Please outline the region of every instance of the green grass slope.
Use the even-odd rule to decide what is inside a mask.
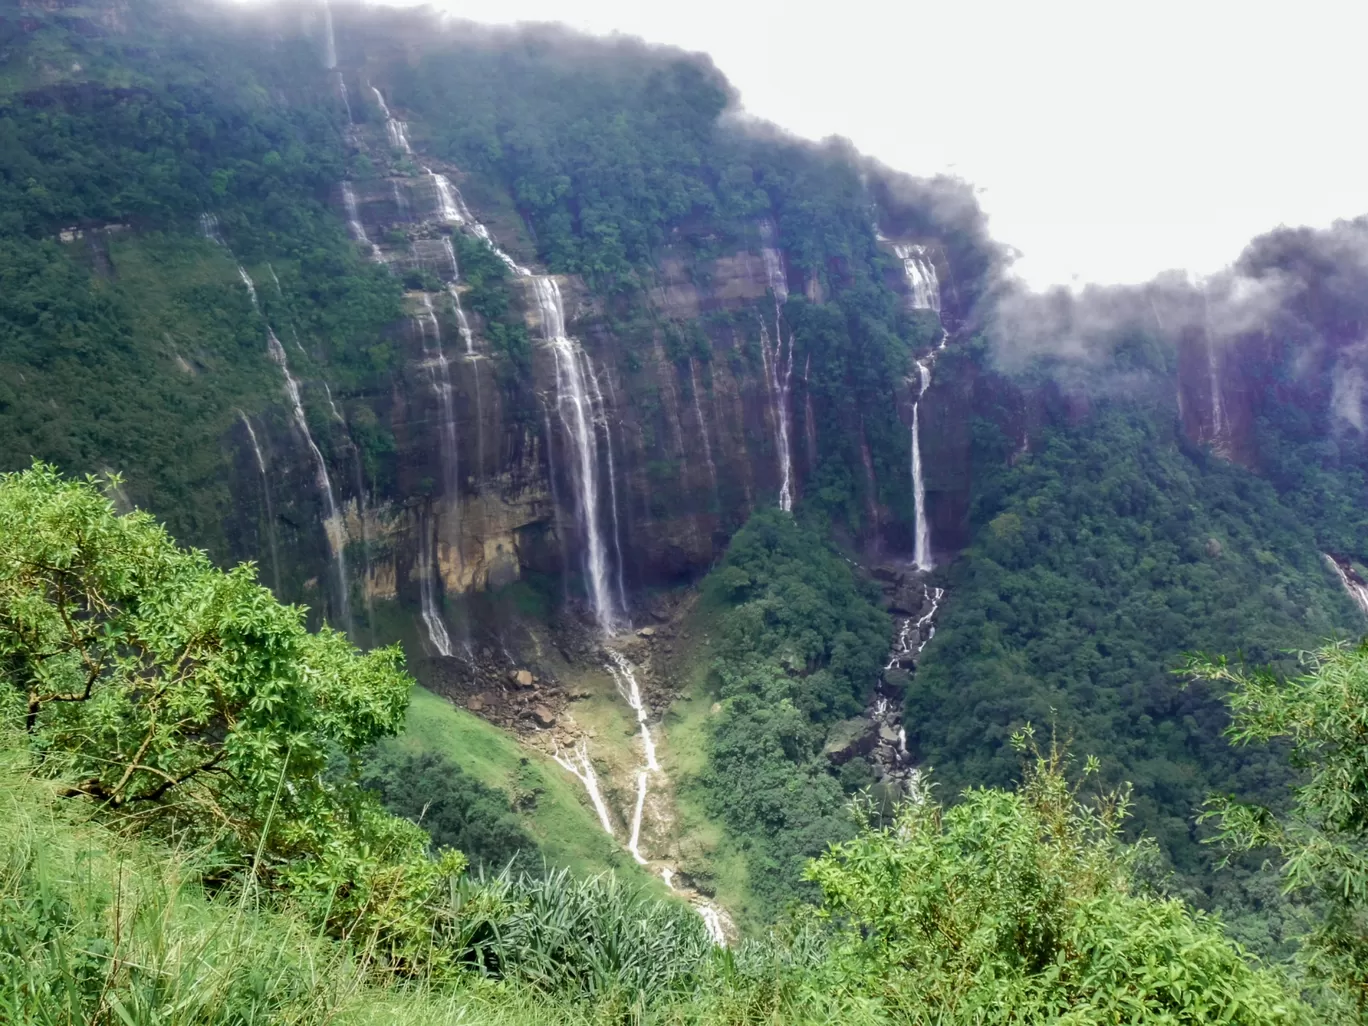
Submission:
[[[546,756],[526,747],[496,727],[420,687],[413,690],[406,729],[397,742],[401,748],[414,752],[432,751],[447,756],[480,781],[513,795],[515,810],[525,829],[534,837],[550,865],[567,867],[580,876],[612,869],[630,883],[662,888],[658,880],[641,871],[622,846],[603,832],[578,783]]]

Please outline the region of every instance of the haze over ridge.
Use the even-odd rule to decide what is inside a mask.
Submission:
[[[512,0],[496,6],[474,0],[382,0],[400,6],[431,6],[479,22],[555,21],[595,34],[620,32],[709,54],[739,91],[746,111],[809,139],[838,134],[894,168],[921,175],[951,173],[974,183],[996,238],[1021,252],[1014,271],[1032,285],[1141,282],[1173,267],[1209,274],[1231,263],[1251,238],[1280,224],[1321,226],[1368,211],[1368,145],[1351,129],[1357,57],[1353,49],[1368,25],[1368,10],[1319,0],[1288,10],[1219,2],[1194,5],[1164,0],[1127,11],[1070,0],[1024,5],[995,2],[887,4],[856,0],[824,14],[774,2],[722,2],[644,5],[620,0]]]

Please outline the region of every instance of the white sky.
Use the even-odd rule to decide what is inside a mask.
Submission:
[[[593,33],[622,32],[709,53],[740,92],[745,109],[808,138],[840,134],[893,167],[923,175],[948,170],[976,184],[996,237],[1022,252],[1017,271],[1035,286],[1086,281],[1135,283],[1173,266],[1206,273],[1233,261],[1250,237],[1280,224],[1320,224],[1368,212],[1368,144],[1365,133],[1367,3],[1303,0],[1298,4],[1216,0],[1015,0],[912,0],[787,3],[753,0],[435,0],[435,6],[477,21],[556,20]]]

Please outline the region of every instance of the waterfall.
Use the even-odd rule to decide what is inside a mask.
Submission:
[[[358,205],[351,182],[343,181],[341,186],[344,205],[347,214],[349,227],[354,240],[365,244],[370,248],[373,258],[382,263],[386,261],[378,246],[370,240],[365,228],[360,219]]]
[[[616,488],[616,472],[611,428],[607,416],[608,407],[605,403],[598,377],[587,354],[582,354],[587,378],[592,388],[592,397],[597,407],[599,420],[603,426],[608,475],[609,499],[612,527],[612,537],[615,560],[614,564],[618,603],[618,609],[625,614],[628,607],[625,593],[624,572],[624,562],[621,547],[621,534],[618,510],[618,498]],[[611,376],[607,379],[611,390]],[[612,408],[618,408],[615,401]]]
[[[402,152],[406,155],[412,155],[412,150],[407,135],[407,124],[393,117],[381,92],[378,88],[372,85],[371,89],[386,120],[387,135],[391,148]]]
[[[1325,558],[1337,575],[1346,591],[1364,615],[1368,617],[1368,584],[1354,569],[1349,560],[1327,554],[1323,554]]]
[[[926,496],[919,433],[920,404],[931,383],[931,372],[927,362],[918,361],[916,365],[919,373],[920,389],[917,399],[913,406],[911,434],[911,468],[915,509],[915,527],[914,560],[923,570],[930,570],[934,567],[928,518],[926,514]]]
[[[596,620],[604,630],[611,632],[618,623],[617,612],[610,589],[607,542],[604,538],[599,505],[598,438],[595,423],[596,413],[588,384],[592,371],[587,357],[577,343],[565,335],[563,304],[558,283],[551,276],[534,276],[533,280],[544,336],[555,358],[558,414],[572,447],[571,476],[574,482],[578,506],[577,517],[586,541],[585,570],[588,580],[590,601]],[[616,512],[614,508],[613,519],[616,527]]]
[[[1208,335],[1208,367],[1210,386],[1212,413],[1212,440],[1213,446],[1219,447],[1223,436],[1226,432],[1226,420],[1221,389],[1217,352]]]
[[[718,475],[713,456],[709,435],[708,425],[702,412],[694,359],[690,356],[689,365],[693,405],[698,423],[704,455],[709,474],[714,499],[718,500],[719,494]]]
[[[931,310],[939,314],[941,310],[941,302],[940,291],[936,269],[925,246],[899,244],[894,246],[895,253],[902,260],[905,275],[911,291],[913,308]]]
[[[219,223],[217,216],[207,212],[200,215],[200,222],[201,234],[205,239],[225,248],[226,244],[221,235]]]
[[[648,771],[657,771],[661,769],[657,756],[654,741],[647,722],[647,714],[632,664],[620,653],[613,649],[606,649],[610,661],[607,668],[614,680],[618,690],[635,714],[639,727]]]
[[[258,439],[250,420],[243,410],[238,410],[240,419],[247,432],[259,471],[262,483],[265,510],[268,524],[267,536],[272,562],[273,590],[279,598],[281,591],[278,546],[275,515],[271,492],[270,477]]]
[[[241,279],[247,290],[251,304],[255,312],[260,313],[260,309],[254,283],[244,268],[239,265],[237,269]]]
[[[779,504],[782,511],[791,512],[793,500],[793,480],[790,437],[789,401],[793,364],[793,338],[789,336],[787,356],[785,360],[781,324],[776,317],[777,342],[772,344],[765,323],[761,320],[761,345],[763,369],[775,414],[777,447],[781,474]]]
[[[438,603],[436,582],[438,571],[434,554],[433,525],[429,523],[426,517],[421,517],[419,524],[419,540],[417,574],[419,582],[421,617],[431,644],[439,656],[450,658],[454,654],[449,634],[442,619]]]
[[[772,245],[775,229],[772,221],[764,220],[760,224],[760,232],[762,243],[761,254],[766,272],[768,285],[775,296],[777,305],[782,305],[788,298],[787,280],[781,252]]]
[[[465,354],[469,357],[475,357],[474,336],[466,314],[463,308],[459,290],[455,282],[449,284],[447,291],[452,301],[453,310],[465,347]]]
[[[334,28],[331,9],[328,0],[323,0],[323,13],[325,34],[324,45],[324,66],[326,70],[335,70],[337,66],[337,57]]]
[[[484,467],[483,414],[482,388],[480,378],[480,368],[475,350],[473,333],[461,303],[459,290],[456,283],[452,282],[447,286],[457,324],[465,345],[465,353],[472,374],[476,412],[475,422],[476,432],[476,469],[475,478],[477,482],[483,474]],[[456,260],[453,254],[453,268]]]
[[[444,493],[450,501],[456,502],[459,490],[458,461],[458,444],[453,386],[451,382],[450,367],[444,353],[439,322],[429,296],[423,292],[424,311],[415,317],[424,354],[424,367],[438,403],[439,421],[439,445],[441,455]]]
[[[324,503],[324,525],[337,580],[340,615],[349,633],[355,633],[351,618],[348,586],[348,575],[345,560],[346,531],[335,500],[335,495],[325,461],[311,434],[303,406],[299,386],[291,373],[285,351],[272,329],[268,326],[268,347],[271,358],[280,367],[285,379],[287,393],[296,425],[305,439],[314,464],[317,485]]]
[[[804,414],[805,436],[809,474],[815,468],[817,461],[817,440],[812,395],[809,385],[811,354],[806,357],[803,379],[804,395]]]
[[[726,940],[721,921],[721,915],[717,909],[706,903],[701,903],[695,906],[703,920],[710,940],[719,947],[726,947]]]
[[[582,740],[571,753],[563,756],[559,750],[553,756],[554,761],[575,776],[584,785],[605,832],[611,836],[615,836],[607,808],[601,795],[596,774],[587,754],[587,746]]]

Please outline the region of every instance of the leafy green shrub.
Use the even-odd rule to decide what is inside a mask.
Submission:
[[[843,932],[838,958],[846,965],[853,985],[880,993],[901,1020],[922,1023],[1172,1023],[1291,1024],[1317,1021],[1282,979],[1255,966],[1210,917],[1190,911],[1181,901],[1138,894],[1134,872],[1150,846],[1126,847],[1119,838],[1130,800],[1117,792],[1085,804],[1065,778],[1063,755],[1053,746],[1048,754],[1035,753],[1034,766],[1017,792],[978,789],[965,792],[960,803],[947,810],[929,798],[904,804],[891,827],[866,826],[854,840],[838,845],[809,869],[824,896],[821,914]]]
[[[391,956],[410,959],[426,940],[431,918],[426,899],[439,878],[464,864],[457,854],[430,861],[421,829],[385,813],[373,797],[353,787],[335,787],[323,774],[331,756],[356,759],[365,748],[401,727],[411,685],[398,646],[363,655],[332,629],[309,634],[300,608],[282,606],[257,580],[250,564],[220,572],[202,552],[180,549],[147,513],[118,516],[93,479],[69,481],[42,464],[0,479],[0,697],[47,773],[69,781],[68,794],[88,796],[125,829],[153,830],[200,849],[219,875],[244,869],[313,903],[334,931],[385,940]]]

